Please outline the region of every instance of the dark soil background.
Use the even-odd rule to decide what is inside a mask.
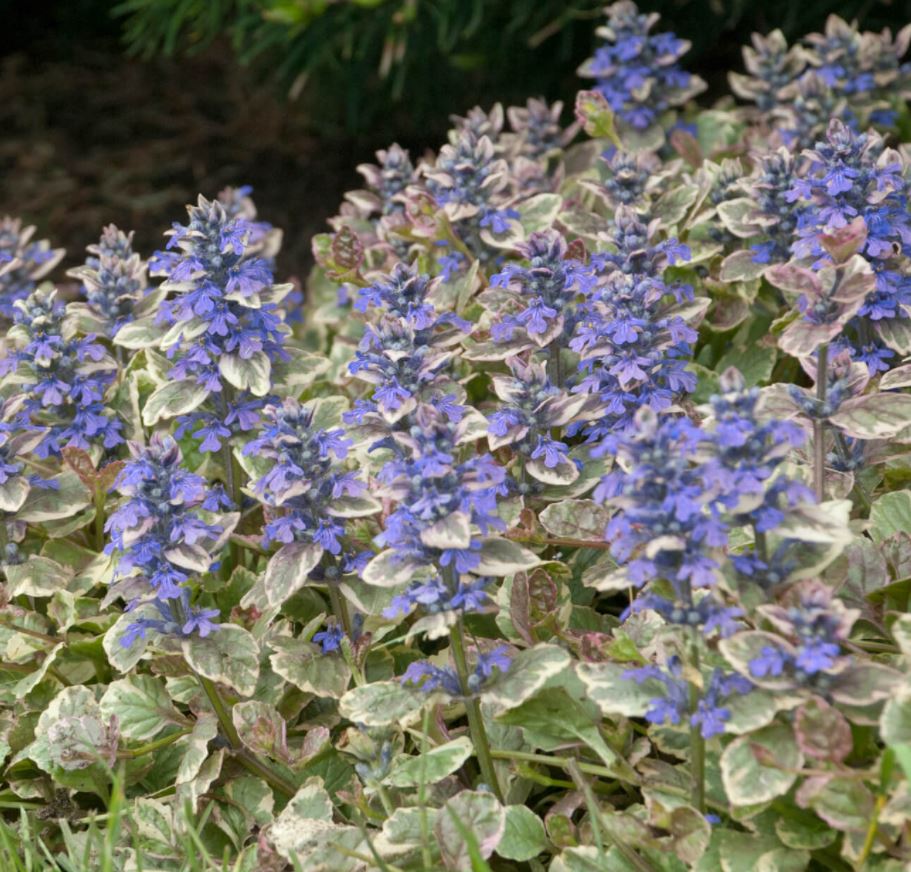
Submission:
[[[320,100],[334,100],[313,82],[307,99],[289,102],[273,82],[237,64],[228,45],[217,42],[200,55],[142,61],[126,57],[120,38],[120,23],[111,18],[106,0],[0,0],[0,185],[0,214],[11,213],[38,225],[38,234],[67,249],[66,267],[82,262],[85,244],[95,241],[104,223],[136,230],[136,249],[147,255],[162,243],[162,231],[184,216],[184,206],[200,192],[212,197],[227,184],[252,184],[261,216],[286,230],[280,274],[303,276],[310,265],[309,240],[335,211],[345,191],[360,184],[355,166],[394,138],[417,153],[440,145],[451,113],[527,92],[531,81],[548,97],[572,100],[575,66],[591,52],[590,23],[571,47],[572,55],[547,82],[539,77],[550,56],[548,44],[519,60],[507,94],[477,74],[465,82],[464,93],[450,95],[429,118],[409,119],[408,106],[391,107],[382,124],[339,132],[338,126],[321,124]],[[787,3],[787,21],[765,21],[772,11],[761,4],[710,2],[716,16],[708,19],[692,2],[641,2],[664,13],[663,29],[673,29],[695,42],[687,66],[709,80],[713,93],[723,94],[725,70],[740,68],[739,48],[752,31],[782,23],[794,34],[822,28],[827,11],[861,15],[867,27],[898,26],[911,19],[909,3],[857,2],[815,2],[810,9]],[[524,76],[522,63],[537,69]]]

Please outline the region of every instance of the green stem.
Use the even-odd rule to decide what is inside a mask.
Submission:
[[[701,730],[701,724],[690,724],[690,758],[692,785],[692,805],[701,813],[705,813],[705,742]],[[690,651],[691,668],[698,674],[700,666],[699,643],[697,632],[694,627]],[[690,703],[692,712],[696,711],[700,697],[700,688],[693,682],[690,686]]]
[[[198,680],[213,708],[223,731],[233,749],[239,749],[243,746],[240,738],[227,707],[214,682],[198,673],[195,673]]]
[[[585,540],[563,537],[550,537],[539,535],[525,535],[514,530],[506,531],[505,537],[512,541],[529,543],[537,545],[549,545],[580,548],[588,548],[602,550],[608,550],[612,547],[610,543],[597,540]]]
[[[572,765],[576,766],[581,772],[614,780],[614,774],[604,767],[563,757],[492,748],[490,752],[493,759],[511,760],[519,762],[536,763],[543,765],[552,766],[566,770]]]
[[[547,366],[549,379],[554,386],[562,389],[563,385],[563,376],[561,354],[561,350],[558,342],[552,342],[548,349],[548,362]]]
[[[825,462],[826,458],[825,445],[825,418],[818,417],[813,420],[814,442],[814,482],[817,501],[822,502],[825,498]],[[818,350],[816,380],[816,398],[821,408],[825,403],[827,391],[828,343],[823,343]]]
[[[296,787],[257,758],[249,753],[242,745],[239,735],[234,725],[229,711],[214,682],[198,673],[194,673],[212,705],[220,725],[232,748],[234,758],[249,771],[265,780],[269,785],[290,797],[294,796],[296,792]]]
[[[105,522],[105,514],[104,510],[105,504],[105,496],[104,491],[100,488],[96,488],[94,500],[95,512],[94,526],[95,536],[95,544],[96,550],[100,552],[104,549],[105,541],[105,534],[104,530]]]
[[[758,558],[768,566],[768,549],[766,533],[758,530],[755,523],[753,525],[755,548]]]
[[[328,587],[329,597],[333,612],[341,624],[346,635],[351,638],[352,629],[351,622],[346,600],[341,595],[336,584],[329,580]]]
[[[463,693],[471,738],[478,760],[482,777],[502,803],[503,797],[490,752],[490,747],[478,699],[473,695],[469,685],[469,674],[465,650],[463,621],[460,616],[450,635],[451,647]]]
[[[192,731],[188,728],[177,731],[163,738],[132,749],[127,749],[122,752],[122,756],[131,757],[138,757],[158,750],[161,748],[169,746]]]

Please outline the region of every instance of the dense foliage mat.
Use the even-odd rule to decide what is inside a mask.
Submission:
[[[81,297],[64,301],[49,282],[63,254],[12,218],[0,225],[0,313],[7,321],[2,366],[0,692],[3,868],[87,870],[742,870],[906,869],[911,778],[911,587],[911,363],[911,164],[904,144],[911,71],[902,61],[911,33],[861,33],[838,17],[794,47],[778,32],[754,39],[728,98],[708,109],[692,103],[704,85],[680,64],[688,46],[625,1],[608,7],[602,46],[580,72],[594,83],[578,94],[573,125],[542,101],[455,116],[448,143],[420,162],[395,145],[381,152],[313,248],[318,265],[305,289],[274,281],[281,232],[258,217],[247,188],[200,199],[147,261],[117,227],[108,226],[75,271]]]

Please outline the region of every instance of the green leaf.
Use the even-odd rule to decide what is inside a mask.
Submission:
[[[638,780],[631,767],[606,745],[599,730],[601,719],[600,712],[589,702],[577,698],[561,687],[548,687],[518,706],[498,715],[496,720],[502,723],[520,727],[528,744],[551,752],[572,743],[585,743],[600,756],[605,766],[620,777],[634,783]]]
[[[663,696],[663,687],[659,681],[651,679],[641,683],[623,677],[629,666],[610,662],[585,662],[576,664],[576,672],[586,688],[588,697],[597,704],[604,715],[611,717],[643,717],[656,696]]]
[[[301,690],[318,696],[339,699],[346,693],[351,679],[351,669],[339,653],[324,655],[319,646],[300,639],[277,637],[269,640],[268,644],[276,653],[271,655],[270,662],[274,671]]]
[[[271,557],[262,580],[257,582],[244,596],[241,602],[244,607],[259,603],[263,607],[280,606],[305,585],[311,572],[319,563],[324,552],[321,546],[311,543],[294,542],[284,545]]]
[[[512,541],[500,538],[491,538],[482,541],[480,553],[480,563],[473,571],[480,575],[487,575],[497,577],[509,575],[536,567],[543,562],[534,553]]]
[[[470,518],[467,513],[457,511],[452,513],[421,531],[420,540],[425,546],[442,550],[449,549],[468,549],[471,543],[471,535]]]
[[[860,779],[834,776],[833,777],[819,776],[809,778],[801,786],[797,794],[797,802],[801,807],[810,809],[836,830],[849,833],[866,834],[873,816],[874,800],[871,793]]]
[[[376,682],[351,689],[339,701],[339,710],[342,716],[353,722],[367,726],[385,726],[398,723],[419,710],[425,701],[424,695],[419,692],[403,687],[399,681],[390,681]]]
[[[539,645],[519,652],[513,659],[508,670],[497,677],[483,692],[483,700],[499,711],[504,711],[519,705],[529,698],[550,680],[565,670],[570,669],[571,658],[565,650],[555,645]]]
[[[190,734],[185,738],[181,740],[181,744],[185,749],[175,779],[176,785],[191,783],[199,773],[208,756],[208,744],[218,734],[218,725],[216,717],[209,713],[203,713],[196,721]]]
[[[436,820],[434,831],[445,868],[457,872],[473,872],[474,867],[465,833],[473,837],[481,857],[486,858],[491,856],[502,838],[505,828],[505,810],[491,793],[476,791],[462,791],[444,804]]]
[[[8,565],[4,567],[8,585],[8,593],[10,597],[24,595],[42,598],[53,596],[56,592],[65,590],[73,576],[72,571],[47,557],[32,555],[26,562],[16,565]]]
[[[539,817],[527,807],[522,805],[508,805],[505,810],[506,817],[504,833],[495,851],[503,858],[520,862],[524,862],[532,859],[547,849],[548,844],[543,823]]]
[[[113,625],[105,633],[102,644],[110,665],[123,674],[132,670],[142,657],[149,643],[149,638],[138,638],[128,647],[121,644],[122,637],[132,623],[142,617],[152,617],[158,613],[152,604],[145,604],[130,612],[120,615]]]
[[[755,732],[738,737],[724,751],[721,757],[721,774],[727,797],[733,806],[753,805],[769,801],[787,792],[796,779],[796,772],[803,764],[803,756],[796,742],[791,728],[783,724],[775,723]]]
[[[333,806],[330,796],[314,777],[301,787],[273,823],[271,830],[271,839],[280,855],[299,864],[299,868],[330,868],[342,870],[353,868],[342,854],[336,854],[337,864],[331,867],[325,866],[307,865],[308,855],[325,847],[328,842],[333,841],[351,850],[361,846],[362,838],[357,828],[338,825],[333,822]]]
[[[166,383],[157,388],[147,399],[142,410],[142,419],[145,426],[152,427],[161,420],[176,417],[193,411],[205,401],[209,394],[208,390],[193,379],[186,379]]]
[[[438,746],[416,756],[399,756],[394,759],[384,783],[397,788],[418,787],[422,781],[428,785],[434,784],[455,771],[474,753],[472,742],[468,737],[463,736],[459,738]]]
[[[880,729],[883,741],[888,745],[911,744],[911,689],[902,686],[885,704],[880,720]]]
[[[609,511],[591,500],[565,500],[548,505],[540,514],[539,519],[542,524],[553,536],[602,542],[606,526],[610,516]]]
[[[67,469],[59,475],[52,477],[53,487],[32,488],[17,515],[17,520],[33,523],[39,523],[72,517],[91,504],[91,496],[74,471]]]
[[[158,315],[152,315],[129,322],[119,328],[114,339],[114,344],[129,349],[136,350],[158,346],[165,332],[163,328],[156,323]]]
[[[146,675],[133,675],[112,682],[106,690],[99,703],[101,711],[105,717],[116,716],[121,733],[126,737],[138,741],[149,741],[170,725],[183,724],[183,719],[174,707],[163,684],[159,679]]]
[[[755,252],[751,249],[736,251],[726,257],[722,262],[719,275],[722,282],[751,281],[759,277],[769,268],[768,264],[757,263],[754,259]]]
[[[797,710],[794,724],[795,736],[801,752],[808,758],[840,764],[853,748],[853,741],[850,726],[843,714],[820,697],[812,697]]]
[[[544,230],[552,226],[558,215],[564,199],[559,194],[547,193],[541,193],[528,198],[517,205],[516,209],[519,213],[519,220],[526,235]]]
[[[911,491],[901,490],[885,494],[877,499],[873,504],[870,513],[868,531],[875,542],[882,542],[897,533],[911,533]]]
[[[597,91],[584,91],[577,92],[575,107],[575,115],[583,125],[586,134],[593,138],[605,138],[618,148],[622,149],[623,145],[616,131],[614,115],[604,95]]]
[[[231,713],[234,725],[243,744],[256,754],[264,754],[274,759],[285,760],[289,757],[286,741],[286,721],[272,704],[256,700],[241,701],[234,706]]]
[[[361,574],[362,579],[368,584],[386,588],[402,586],[411,580],[418,567],[412,563],[398,559],[396,552],[390,549],[381,552],[371,559]]]
[[[911,425],[911,394],[887,393],[875,393],[848,400],[841,404],[839,410],[830,417],[829,421],[849,436],[860,439],[888,439],[894,437]]]
[[[222,624],[206,638],[194,637],[182,641],[182,650],[189,666],[206,678],[227,685],[242,696],[253,696],[259,676],[259,648],[253,636],[241,627],[229,624]]]
[[[585,846],[568,848],[558,855],[549,866],[549,872],[599,872],[606,871],[605,863],[607,859],[599,849],[593,846]],[[616,867],[617,872],[627,872],[633,868],[625,865]]]
[[[226,380],[238,390],[247,391],[261,397],[269,393],[271,386],[271,364],[268,355],[262,351],[256,351],[250,358],[245,359],[233,354],[223,354],[219,359],[219,370]]]

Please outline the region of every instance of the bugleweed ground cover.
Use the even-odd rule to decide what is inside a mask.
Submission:
[[[435,156],[413,157],[395,144],[380,153],[313,248],[318,265],[304,289],[275,280],[282,233],[257,214],[247,188],[205,193],[147,258],[118,227],[105,227],[77,270],[78,300],[54,291],[61,252],[10,217],[0,227],[0,314],[4,320],[0,438],[2,585],[0,680],[0,869],[338,871],[903,870],[911,863],[911,613],[911,246],[908,47],[911,31],[866,33],[837,18],[791,47],[778,32],[755,37],[726,99],[698,106],[702,82],[684,68],[687,45],[627,1],[610,6],[570,126],[563,107],[531,98],[525,106],[468,110]]]

